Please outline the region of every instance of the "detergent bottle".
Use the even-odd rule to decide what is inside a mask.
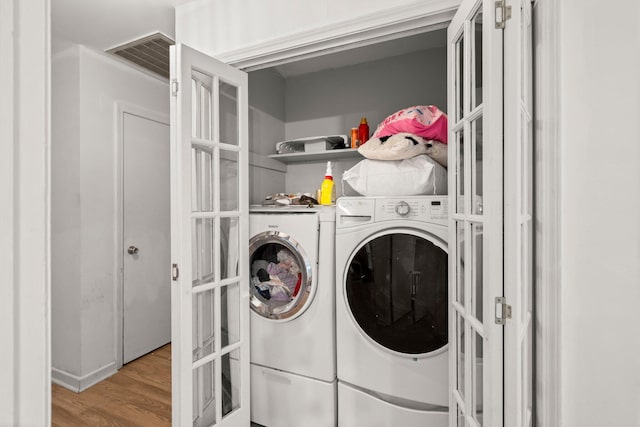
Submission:
[[[332,166],[331,161],[328,161],[325,175],[323,181],[321,185],[320,205],[331,205],[335,200],[335,190],[332,173]]]

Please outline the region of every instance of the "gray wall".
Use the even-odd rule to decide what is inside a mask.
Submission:
[[[248,73],[249,95],[249,135],[250,139],[249,143],[250,151],[259,154],[266,155],[275,153],[275,142],[284,140],[286,114],[285,107],[285,92],[286,88],[284,78],[273,69],[269,68]]]
[[[401,109],[415,105],[426,105],[433,104],[446,111],[447,100],[446,89],[446,48],[442,47],[366,63],[289,78],[286,82],[286,139],[331,134],[349,134],[351,128],[358,126],[361,117],[366,116],[372,133],[378,124],[389,115]]]
[[[275,143],[285,139],[285,81],[274,69],[266,69],[249,73],[249,135],[250,159],[249,178],[250,185],[249,190],[250,204],[260,204],[266,195],[284,191],[286,165],[265,156],[275,153]]]
[[[401,109],[415,105],[436,105],[445,112],[447,103],[446,88],[446,48],[442,47],[355,65],[288,78],[286,82],[286,139],[308,136],[335,134],[350,134],[351,127],[357,127],[363,115],[367,118],[371,134],[381,121],[391,114]],[[307,192],[314,194],[322,182],[326,166],[326,161],[288,165],[285,190],[290,193]],[[357,163],[359,159],[334,161],[334,179],[337,197],[343,196],[342,173]],[[347,186],[345,195],[355,195]]]

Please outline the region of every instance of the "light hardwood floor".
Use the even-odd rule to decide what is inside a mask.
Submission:
[[[78,394],[55,384],[52,385],[52,427],[99,426],[171,426],[171,346],[168,344],[124,366],[116,374]]]

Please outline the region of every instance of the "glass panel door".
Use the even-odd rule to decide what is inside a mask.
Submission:
[[[171,205],[173,282],[172,297],[172,368],[173,424],[183,426],[249,426],[249,356],[248,349],[249,307],[247,286],[248,232],[248,201],[247,74],[182,45],[176,45],[172,50],[172,92]]]
[[[449,112],[454,119],[450,121],[449,180],[455,190],[450,195],[450,205],[455,207],[450,217],[449,297],[450,389],[450,426],[503,426],[502,401],[503,397],[502,374],[502,327],[494,323],[494,298],[503,295],[502,282],[503,249],[502,232],[502,31],[495,29],[493,23],[494,3],[480,0],[463,0],[448,30]]]

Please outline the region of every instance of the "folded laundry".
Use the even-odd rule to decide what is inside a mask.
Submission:
[[[308,206],[312,207],[319,204],[317,200],[308,193],[284,194],[286,193],[275,193],[277,194],[266,196],[262,203],[263,206],[276,205],[286,206],[291,205],[297,205]]]

